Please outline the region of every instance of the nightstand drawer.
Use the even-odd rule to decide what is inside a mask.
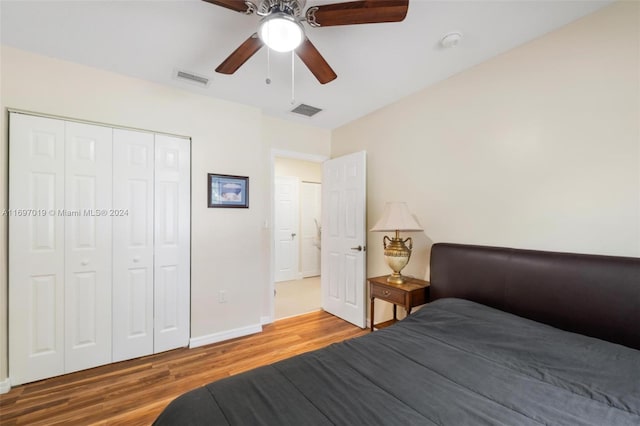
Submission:
[[[388,286],[378,286],[374,284],[371,287],[371,296],[377,298],[383,299],[389,302],[399,304],[405,304],[405,291],[399,289],[391,288]]]

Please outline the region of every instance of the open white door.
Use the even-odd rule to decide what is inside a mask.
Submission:
[[[322,306],[325,311],[344,319],[362,328],[366,327],[366,300],[365,284],[366,256],[365,251],[366,241],[366,153],[363,151],[326,161],[323,165],[322,208],[321,275],[322,297]]]
[[[274,234],[275,242],[275,282],[294,280],[299,278],[298,256],[299,252],[299,238],[298,234],[299,230],[299,188],[298,177],[275,176],[275,230]]]

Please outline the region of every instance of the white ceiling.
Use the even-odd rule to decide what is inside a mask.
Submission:
[[[291,114],[291,54],[271,54],[271,85],[266,85],[267,55],[264,47],[232,76],[214,73],[214,69],[241,43],[256,30],[259,17],[240,14],[199,0],[165,1],[158,0],[128,1],[119,0],[49,1],[0,0],[1,42],[6,45],[176,87],[193,92],[260,107],[266,114],[325,128],[335,128],[537,37],[603,7],[612,1],[577,0],[439,1],[411,0],[407,17],[404,22],[320,28],[305,27],[309,37],[338,75],[337,80],[321,86],[298,58],[295,62],[295,104],[304,103],[324,109],[312,119]],[[202,88],[173,78],[176,68],[213,78],[208,88]],[[439,48],[439,40],[450,31],[459,31],[465,36],[458,47],[450,49]],[[307,6],[341,1],[308,0]]]

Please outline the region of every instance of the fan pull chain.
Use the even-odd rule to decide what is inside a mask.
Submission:
[[[270,73],[270,50],[271,50],[268,46],[267,48],[267,75],[265,81],[267,85],[269,85],[271,84]]]
[[[267,85],[271,85],[270,72],[270,50],[271,50],[268,45],[267,48],[267,76],[265,81]],[[270,26],[267,26],[267,36],[270,40]]]
[[[291,90],[291,104],[292,106],[295,102],[295,68],[294,63],[295,65],[295,59],[294,50],[292,50],[291,53],[291,73],[292,77],[291,79],[292,83]]]

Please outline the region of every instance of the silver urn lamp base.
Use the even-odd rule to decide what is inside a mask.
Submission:
[[[387,278],[387,282],[395,284],[402,284],[407,281],[401,274],[402,269],[408,264],[411,255],[412,245],[412,240],[410,237],[403,240],[399,237],[399,231],[396,231],[396,234],[394,238],[390,238],[386,235],[383,239],[385,261],[392,270],[394,272]],[[405,245],[408,241],[409,246]]]

